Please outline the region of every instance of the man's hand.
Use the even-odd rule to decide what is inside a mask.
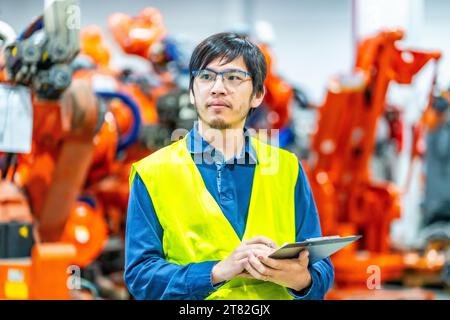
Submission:
[[[212,283],[215,285],[221,282],[229,280],[236,276],[241,274],[245,269],[245,267],[248,263],[250,255],[251,257],[256,253],[261,256],[270,254],[277,248],[277,244],[272,240],[263,236],[259,236],[248,240],[245,240],[226,258],[214,266],[212,270]]]
[[[303,250],[297,259],[274,259],[268,258],[268,255],[262,255],[260,254],[251,256],[245,264],[245,268],[248,274],[244,273],[238,276],[248,278],[253,278],[265,281],[269,281],[294,290],[299,291],[307,287],[311,284],[311,276],[308,269],[309,257],[309,253],[307,250]]]

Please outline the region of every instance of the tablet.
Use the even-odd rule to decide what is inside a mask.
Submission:
[[[309,252],[309,264],[312,264],[323,259],[328,257],[349,244],[361,238],[363,236],[358,235],[356,236],[341,237],[339,236],[332,236],[308,239],[304,241],[295,243],[285,244],[269,256],[269,258],[278,259],[288,259],[297,258],[302,250],[307,249]]]

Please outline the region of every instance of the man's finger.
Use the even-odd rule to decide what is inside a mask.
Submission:
[[[246,246],[244,250],[249,250],[247,249],[256,250],[260,250],[268,252],[272,252],[276,250],[275,249],[263,244],[253,244]]]
[[[262,276],[271,277],[271,269],[261,263],[261,261],[252,254],[253,255],[250,255],[248,260],[252,267],[262,275]]]
[[[245,266],[245,270],[254,278],[259,280],[266,281],[268,280],[268,277],[261,274],[249,263],[251,262],[246,262]]]
[[[270,255],[275,249],[272,249],[265,245],[261,244],[251,244],[253,245],[248,245],[241,248],[241,250],[236,251],[235,258],[236,259],[241,259],[247,256],[251,252],[258,252],[258,254]]]
[[[245,257],[239,260],[237,260],[237,264],[243,269],[244,269],[245,265],[248,261],[248,257]]]
[[[258,257],[263,264],[269,267],[274,269],[279,270],[283,269],[283,262],[279,260],[273,259],[266,256],[258,256]]]
[[[276,250],[264,244],[259,243],[257,244],[248,244],[242,243],[244,244],[240,245],[237,251],[241,252],[244,251],[259,249],[259,250],[272,251]]]
[[[304,265],[308,265],[309,263],[309,251],[307,250],[302,250],[302,251],[299,255],[298,259],[301,264]]]
[[[263,250],[255,249],[257,250],[252,250],[253,252],[256,257],[265,256],[269,256],[275,251],[276,251],[275,249]]]
[[[245,270],[243,270],[245,271],[241,273],[236,276],[236,277],[243,278],[253,279],[253,276],[250,274]]]
[[[244,241],[246,245],[247,244],[256,244],[261,243],[259,244],[264,244],[274,249],[278,249],[278,245],[273,240],[263,236],[258,236]]]
[[[299,255],[298,259],[300,260],[304,260],[304,259],[309,257],[309,251],[305,249],[306,250],[302,250]]]

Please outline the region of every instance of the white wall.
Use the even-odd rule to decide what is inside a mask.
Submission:
[[[356,24],[357,28],[356,32],[359,38],[372,34],[383,28],[401,28],[407,31],[404,43],[413,43],[417,44],[420,39],[423,26],[423,22],[424,0],[355,0]]]
[[[281,74],[305,89],[312,100],[318,104],[324,99],[325,87],[331,75],[351,71],[353,56],[351,25],[351,0],[345,0],[285,0],[281,1],[263,0],[254,0],[255,5],[254,20],[266,20],[273,24],[276,37],[274,45],[274,49],[276,56],[276,64]]]

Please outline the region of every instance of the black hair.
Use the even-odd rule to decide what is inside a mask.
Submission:
[[[228,63],[242,56],[248,72],[251,74],[253,86],[252,96],[256,94],[262,94],[264,91],[264,83],[267,73],[267,66],[265,58],[258,46],[248,40],[247,36],[229,32],[225,32],[212,35],[201,42],[194,50],[191,57],[189,66],[190,80],[189,89],[193,91],[193,85],[194,77],[192,73],[195,70],[203,69],[214,60],[217,58],[222,58],[224,64]]]

